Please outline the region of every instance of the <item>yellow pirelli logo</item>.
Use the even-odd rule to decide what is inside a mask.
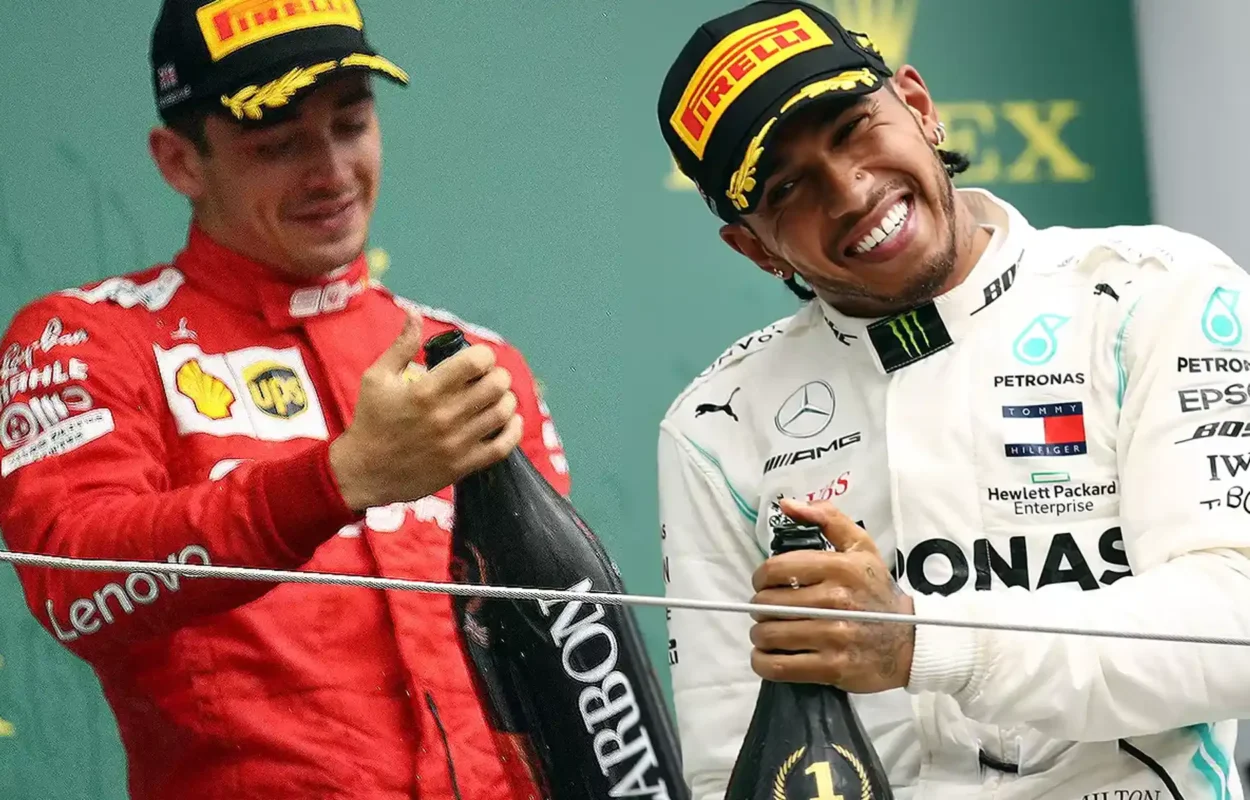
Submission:
[[[363,20],[355,0],[218,0],[198,9],[197,19],[212,59],[217,61],[238,50],[261,41],[297,30],[330,25],[341,25],[363,30]]]
[[[776,66],[804,52],[833,44],[828,35],[801,9],[741,28],[723,39],[703,60],[688,84],[679,104],[670,119],[672,128],[698,158],[702,159],[709,139],[716,125],[730,106],[750,85]]]

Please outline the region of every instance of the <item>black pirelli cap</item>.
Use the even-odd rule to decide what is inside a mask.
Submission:
[[[784,117],[813,102],[863,95],[879,90],[892,73],[867,34],[846,30],[832,15],[808,3],[761,0],[701,25],[682,50],[665,77],[657,106],[662,133],[682,172],[696,184],[712,212],[729,223],[754,210],[769,171],[768,139]]]
[[[354,0],[164,0],[152,35],[150,59],[158,112],[166,122],[188,108],[206,107],[226,113],[243,122],[262,123],[281,116],[302,95],[332,77],[350,71],[366,71],[379,74],[399,84],[408,84],[409,76],[399,67],[376,52],[366,40],[362,12]]]

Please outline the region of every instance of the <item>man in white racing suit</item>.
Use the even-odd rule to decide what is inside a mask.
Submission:
[[[738,340],[682,392],[660,425],[659,482],[667,592],[674,597],[896,612],[950,620],[1236,637],[1250,637],[1250,282],[1226,254],[1201,239],[1160,226],[1037,230],[1012,207],[984,190],[954,190],[950,176],[967,162],[939,148],[944,134],[926,87],[911,66],[890,72],[867,36],[802,3],[767,1],[702,25],[670,69],[659,103],[660,126],[678,162],[725,224],[720,235],[730,246],[795,289],[815,293],[796,314]],[[721,800],[764,679],[833,684],[849,691],[899,797],[1097,800],[1236,800],[1243,794],[1232,760],[1237,718],[1250,712],[1250,648],[940,626],[773,619],[675,608],[670,611],[670,657],[685,769],[696,800]],[[820,524],[835,550],[768,556],[770,510],[777,499],[790,517]]]

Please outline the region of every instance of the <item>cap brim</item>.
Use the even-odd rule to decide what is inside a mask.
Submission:
[[[271,116],[281,116],[282,111],[294,105],[299,98],[322,85],[330,79],[346,73],[365,71],[378,74],[397,84],[407,85],[410,79],[408,73],[385,57],[369,52],[338,52],[333,53],[304,55],[297,61],[279,65],[256,76],[246,85],[232,88],[222,92],[215,102],[217,107],[240,122],[263,123]]]
[[[848,70],[840,69],[809,76],[786,92],[767,110],[759,117],[759,121],[739,148],[742,154],[740,164],[730,176],[724,190],[737,214],[747,214],[756,207],[759,197],[776,161],[776,153],[770,152],[769,147],[785,120],[811,104],[849,99],[875,92],[883,87],[887,78],[869,67]]]

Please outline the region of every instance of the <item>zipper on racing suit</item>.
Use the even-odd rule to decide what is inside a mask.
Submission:
[[[440,716],[434,699],[431,692],[427,690],[425,696],[427,704],[440,735],[444,749],[449,775],[452,790],[455,800],[463,800],[458,785],[454,763],[446,730]]]

